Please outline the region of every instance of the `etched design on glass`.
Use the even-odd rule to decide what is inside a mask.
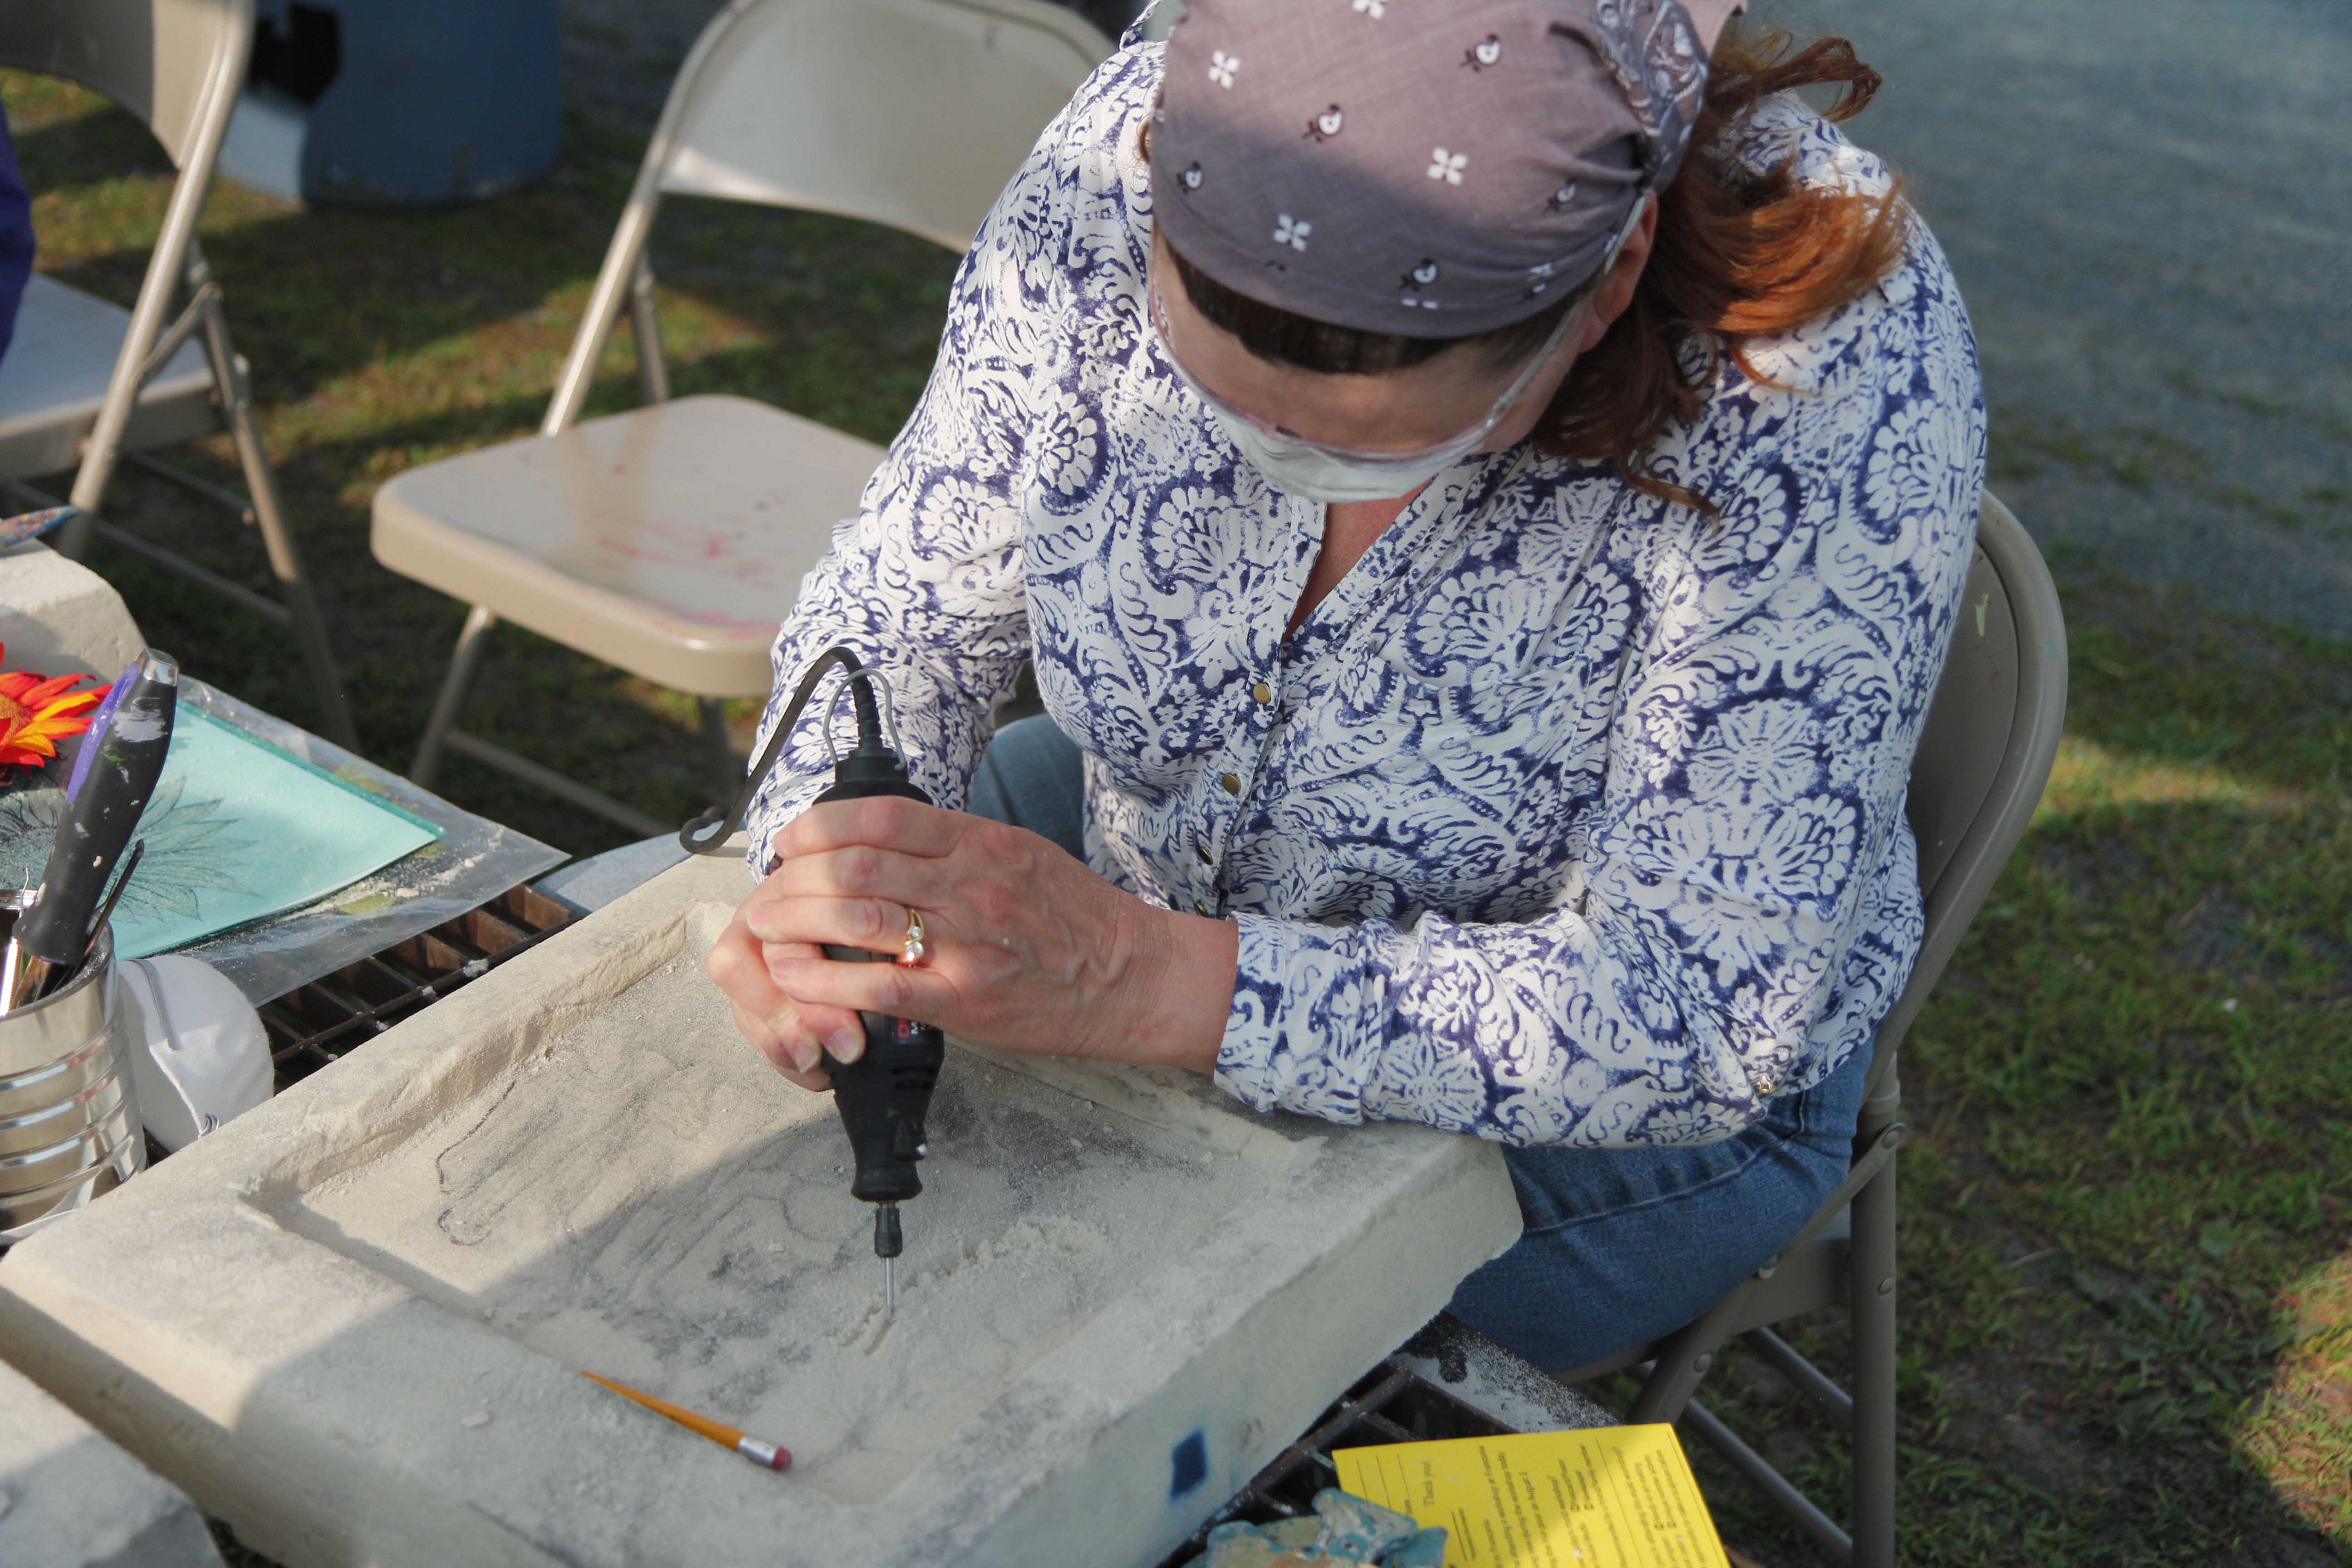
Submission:
[[[256,847],[256,840],[234,836],[246,819],[216,797],[187,795],[184,779],[164,782],[142,816],[136,837],[146,845],[134,875],[125,889],[112,919],[123,924],[163,915],[197,919],[205,896],[254,890],[237,873],[234,861],[238,853]],[[47,859],[65,795],[61,788],[39,788],[0,795],[0,883],[17,887],[37,885]]]

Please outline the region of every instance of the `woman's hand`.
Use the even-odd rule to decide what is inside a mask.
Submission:
[[[1049,841],[1023,829],[897,797],[872,797],[815,806],[790,824],[775,843],[782,863],[743,904],[709,956],[709,973],[733,1002],[738,1026],[785,1076],[812,1089],[830,1087],[817,1062],[820,1045],[845,1061],[863,1052],[859,1010],[914,1018],[962,1038],[1016,1051],[1213,1069],[1230,1006],[1239,935],[1231,923],[1156,909],[1112,887]],[[899,956],[911,908],[921,913],[926,955],[917,966],[826,961],[824,944]]]
[[[816,948],[801,943],[764,947],[747,927],[746,912],[766,889],[765,883],[740,910],[707,956],[707,973],[730,1001],[736,1026],[783,1076],[805,1089],[824,1092],[831,1088],[829,1077],[819,1066],[819,1050],[838,1044],[848,1047],[847,1060],[863,1052],[863,1033],[856,1014],[844,1009],[800,1005],[779,990],[769,972],[770,962],[819,956]]]

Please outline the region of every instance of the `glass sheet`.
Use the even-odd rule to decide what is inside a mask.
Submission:
[[[235,757],[246,782],[235,793],[236,809],[191,820],[188,829],[268,846],[257,873],[276,897],[251,903],[230,927],[199,926],[184,908],[163,945],[148,945],[147,923],[118,912],[117,926],[127,957],[168,949],[209,962],[256,1003],[278,995],[475,908],[569,858],[562,851],[460,809],[378,766],[184,676],[180,700],[185,733],[215,761]],[[0,816],[36,811],[38,792],[61,801],[55,784],[64,771],[54,767],[30,789],[0,795]],[[271,826],[270,813],[288,811],[296,794],[304,798],[302,838],[328,840],[309,859],[289,851],[290,818]],[[22,855],[10,856],[5,822],[0,822],[0,874],[11,886],[28,880]],[[177,732],[157,803],[162,805],[184,755]],[[28,873],[37,881],[49,842],[42,834]],[[255,861],[254,850],[240,849],[236,862],[241,868]],[[257,750],[236,739],[239,732],[276,751]],[[150,867],[142,862],[133,889],[149,879]]]

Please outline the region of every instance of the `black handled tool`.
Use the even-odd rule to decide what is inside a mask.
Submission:
[[[821,1055],[856,1163],[851,1195],[875,1205],[874,1247],[884,1262],[886,1320],[895,1313],[895,1260],[904,1248],[898,1204],[923,1191],[916,1166],[928,1152],[924,1122],[944,1058],[944,1038],[939,1028],[915,1021],[864,1013],[865,1050],[856,1061],[844,1064],[828,1050]],[[820,679],[835,665],[845,670],[859,740],[855,750],[835,758],[835,783],[812,804],[889,795],[931,804],[929,795],[911,782],[900,752],[887,740],[873,689],[882,683],[846,647],[828,648],[807,670],[750,775],[751,782],[730,813],[716,808],[683,826],[679,842],[692,853],[722,853]],[[890,955],[827,944],[826,957],[845,962],[891,962]]]
[[[35,1002],[79,971],[92,940],[91,919],[159,782],[170,746],[178,694],[179,667],[170,656],[150,648],[99,726],[88,733],[76,770],[77,784],[61,811],[37,902],[16,922],[0,975],[0,1012]]]
[[[865,1050],[856,1062],[842,1063],[828,1049],[821,1055],[856,1163],[851,1195],[876,1205],[874,1250],[885,1261],[885,1319],[895,1314],[895,1260],[904,1247],[897,1204],[923,1191],[916,1165],[928,1152],[924,1121],[944,1058],[944,1038],[939,1028],[915,1021],[864,1012]],[[876,795],[895,795],[931,804],[929,795],[911,783],[899,755],[879,740],[862,737],[857,749],[837,759],[835,784],[817,797],[816,804]],[[829,945],[824,949],[829,959],[851,962],[891,962],[887,954]]]

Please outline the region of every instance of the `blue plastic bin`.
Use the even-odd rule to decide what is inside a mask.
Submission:
[[[560,140],[559,0],[258,0],[252,68],[222,154],[221,170],[240,182],[290,199],[344,205],[432,205],[469,202],[512,189],[549,170]]]

